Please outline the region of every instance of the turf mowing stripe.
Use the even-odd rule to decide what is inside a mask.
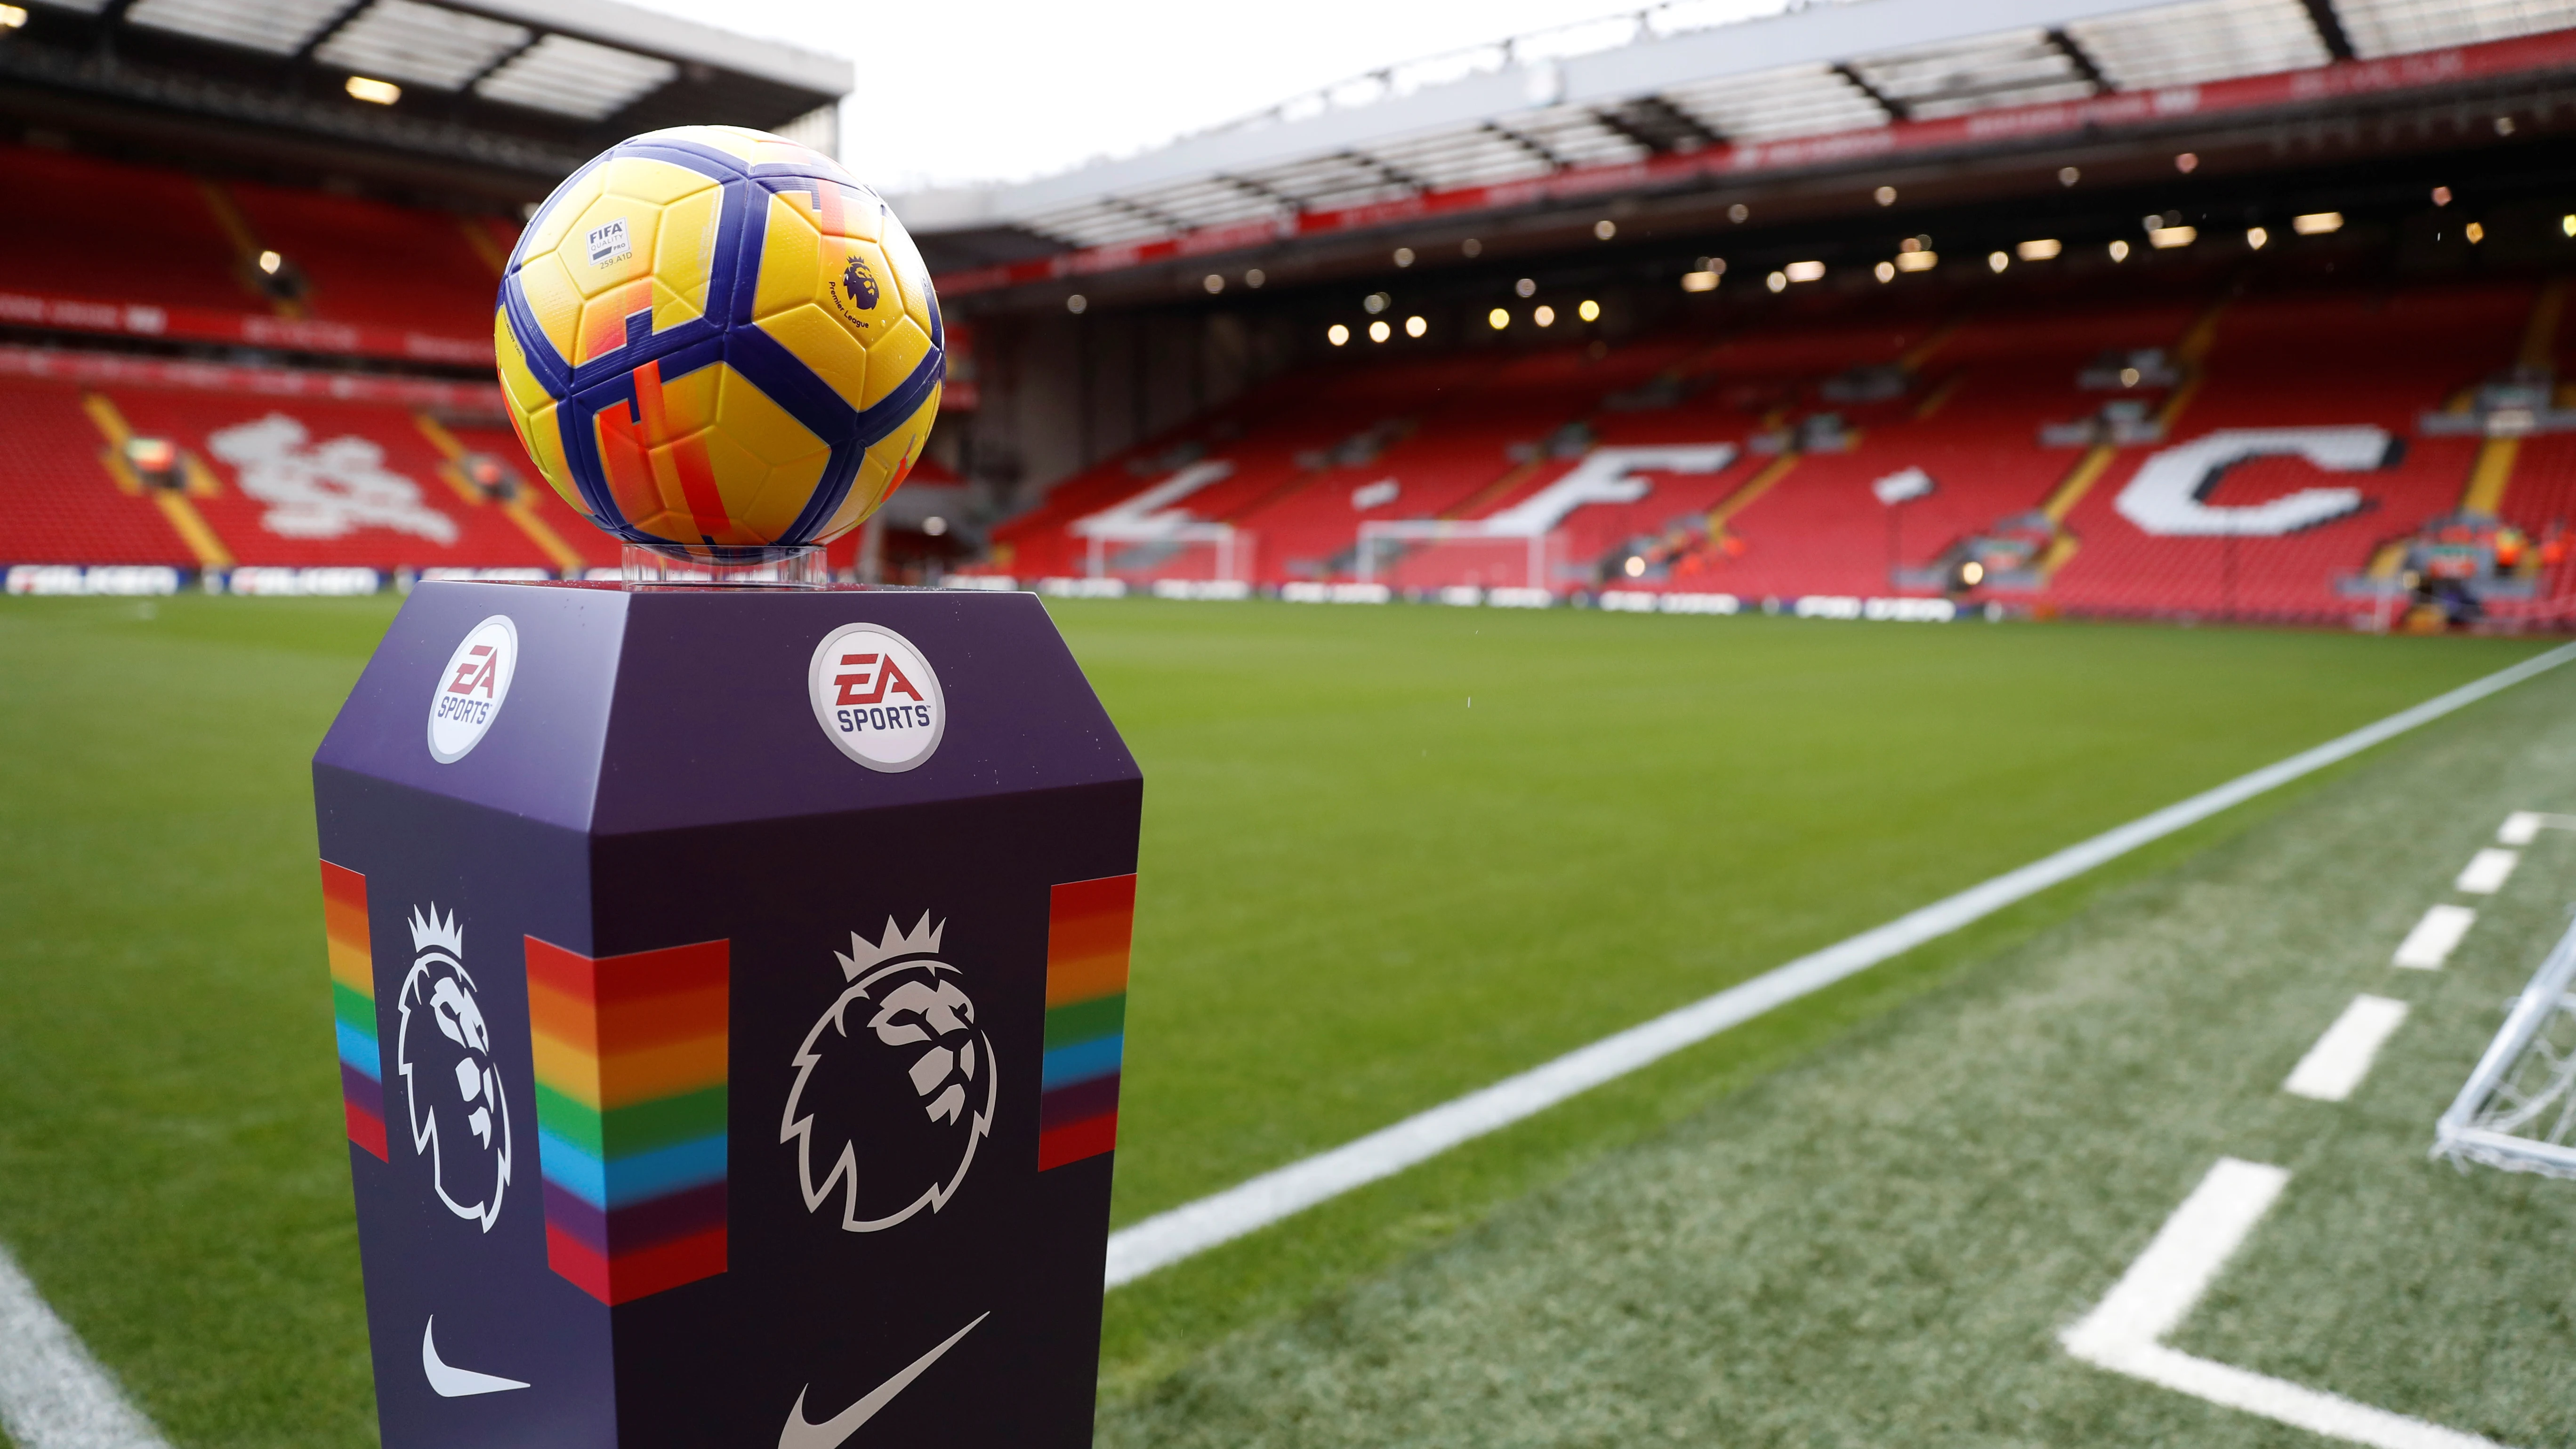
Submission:
[[[2158,1341],[2179,1324],[2284,1189],[2291,1174],[2276,1166],[2221,1158],[2099,1304],[2062,1335],[2069,1354],[2095,1366],[2325,1436],[2386,1449],[2503,1449],[2493,1441],[2168,1348]]]
[[[2302,1058],[2282,1086],[2286,1092],[2315,1100],[2334,1103],[2346,1100],[2366,1076],[2380,1049],[2409,1013],[2406,1002],[2365,994],[2357,996]]]
[[[0,1248],[0,1424],[21,1449],[170,1449],[154,1427],[131,1405],[69,1327],[47,1305],[4,1246]]]
[[[1913,949],[2231,808],[2575,659],[2576,645],[2564,645],[2109,831],[1663,1015],[1345,1144],[1113,1232],[1108,1245],[1104,1280],[1111,1289],[1434,1157]]]

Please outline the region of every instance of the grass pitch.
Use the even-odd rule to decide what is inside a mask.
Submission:
[[[2353,989],[2319,987],[2314,955],[2422,909],[2402,871],[2442,881],[2507,807],[2576,805],[2567,684],[2552,676],[2309,786],[2244,810],[1521,1126],[1112,1295],[1102,1431],[1111,1442],[1589,1442],[1614,1438],[2071,1438],[2248,1431],[2058,1356],[2046,1335],[2107,1285],[2225,1139],[2239,1156],[2274,1150],[2261,1123],[2333,1110],[2264,1096]],[[1942,628],[1508,612],[1133,603],[1065,605],[1057,616],[1148,771],[1147,818],[1118,1185],[1122,1223],[1355,1136],[2527,655],[2513,642],[2057,627]],[[361,1445],[374,1427],[330,1047],[305,760],[391,609],[381,601],[11,601],[0,609],[0,741],[22,767],[1,800],[0,1239],[179,1445]],[[2203,1338],[2268,1315],[2346,1311],[2311,1289],[2334,1171],[2284,1140],[2271,1158],[2301,1174],[2265,1228],[2183,1346],[2370,1398],[2339,1338],[2258,1323],[2248,1343]],[[2493,946],[2504,984],[2438,977],[2353,1114],[2415,1070],[2448,1093],[2530,960],[2482,923],[2462,959]],[[2430,1119],[2409,1100],[2353,1146],[2362,1177],[2402,1137],[2410,1181]],[[2505,1244],[2566,1234],[2546,1184],[2524,1186]],[[2480,1413],[2526,1444],[2552,1423],[2508,1383]],[[2506,761],[2557,770],[2559,796],[2507,796]]]

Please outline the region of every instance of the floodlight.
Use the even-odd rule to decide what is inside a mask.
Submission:
[[[1410,267],[1415,259],[1415,252],[1410,247],[1399,247],[1392,253],[1393,264],[1400,269]]]
[[[1385,343],[1390,337],[1393,331],[1383,319],[1369,323],[1368,334],[1372,343]]]
[[[1581,320],[1587,323],[1597,321],[1601,310],[1598,301],[1587,299],[1578,304],[1577,313]]]
[[[2035,239],[2020,242],[2015,250],[2020,260],[2027,261],[2042,261],[2056,258],[2062,251],[2061,243],[2055,239]]]
[[[1877,187],[1873,195],[1877,204],[1883,207],[1892,205],[1896,201],[1898,194],[1896,188],[1886,185]]]
[[[1592,230],[1598,240],[1607,241],[1615,236],[1617,229],[1616,223],[1609,219],[1605,218],[1596,222]]]
[[[1890,282],[1896,274],[1896,266],[1891,262],[1882,260],[1874,265],[1873,272],[1877,280],[1882,283]]]
[[[399,100],[402,93],[399,86],[386,81],[353,75],[347,78],[344,89],[350,96],[361,101],[381,105],[391,105]]]
[[[1556,319],[1556,313],[1552,307],[1542,304],[1534,309],[1532,316],[1535,324],[1543,328],[1551,326]]]
[[[1826,272],[1825,264],[1820,261],[1810,260],[1789,263],[1783,270],[1789,281],[1803,283],[1821,280]]]
[[[1769,290],[1775,293],[1783,292],[1788,284],[1788,279],[1784,273],[1775,270],[1766,276],[1765,283]]]
[[[1213,295],[1221,293],[1226,285],[1222,274],[1210,273],[1203,278],[1203,288],[1208,294]]]
[[[2477,244],[2483,241],[2485,234],[2485,229],[2481,223],[2473,221],[2467,224],[2464,230],[2468,241],[2472,244]]]
[[[2269,235],[2267,228],[2258,226],[2248,228],[2245,235],[2249,249],[2260,250],[2268,243]]]
[[[2177,225],[2157,228],[2149,231],[2148,238],[2152,246],[2158,249],[2173,249],[2191,245],[2197,238],[2197,228],[2187,225]]]
[[[1913,273],[1931,270],[1938,264],[1938,254],[1926,248],[1902,251],[1893,262],[1898,271]]]
[[[256,265],[263,274],[274,276],[281,270],[283,263],[281,254],[273,250],[264,250],[259,254]]]
[[[1336,348],[1345,345],[1350,339],[1350,329],[1343,324],[1334,323],[1327,330],[1327,341]]]
[[[1681,279],[1681,287],[1685,292],[1700,293],[1714,290],[1719,285],[1720,275],[1714,271],[1702,270],[1685,273]]]
[[[1427,331],[1427,320],[1418,314],[1406,318],[1404,329],[1409,338],[1422,338]]]
[[[24,8],[14,5],[0,4],[0,28],[13,29],[24,27],[28,19],[28,12]]]
[[[1487,319],[1491,328],[1498,331],[1504,329],[1509,325],[1510,315],[1506,308],[1496,307],[1489,312]]]
[[[2299,215],[2293,218],[2293,230],[2300,235],[2315,235],[2330,234],[2339,230],[2344,225],[2344,218],[2340,212],[2329,211]]]
[[[1990,271],[1999,274],[2005,270],[2010,264],[2011,258],[2004,252],[1998,250],[1989,254],[1987,261]]]

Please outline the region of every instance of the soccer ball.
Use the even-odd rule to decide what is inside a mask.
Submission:
[[[945,370],[945,332],[927,272],[909,236],[881,199],[827,156],[777,136],[738,127],[693,126],[651,132],[615,145],[564,182],[532,217],[506,266],[494,325],[499,374],[511,421],[537,468],[564,500],[602,529],[631,542],[717,562],[756,556],[750,550],[824,543],[861,524],[909,474],[936,418]]]

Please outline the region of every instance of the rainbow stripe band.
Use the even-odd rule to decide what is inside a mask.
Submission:
[[[1043,1171],[1113,1151],[1115,1146],[1126,998],[1136,879],[1132,874],[1053,886],[1050,900],[1045,1021],[1040,1104],[1039,1170]]]
[[[549,1266],[604,1304],[615,1306],[727,1271],[727,1139],[729,1036],[729,943],[721,940],[595,960],[529,936],[525,947]]]
[[[389,1160],[384,1111],[381,1057],[365,878],[362,874],[322,860],[321,870],[329,967],[346,1129],[349,1141],[381,1160]]]

